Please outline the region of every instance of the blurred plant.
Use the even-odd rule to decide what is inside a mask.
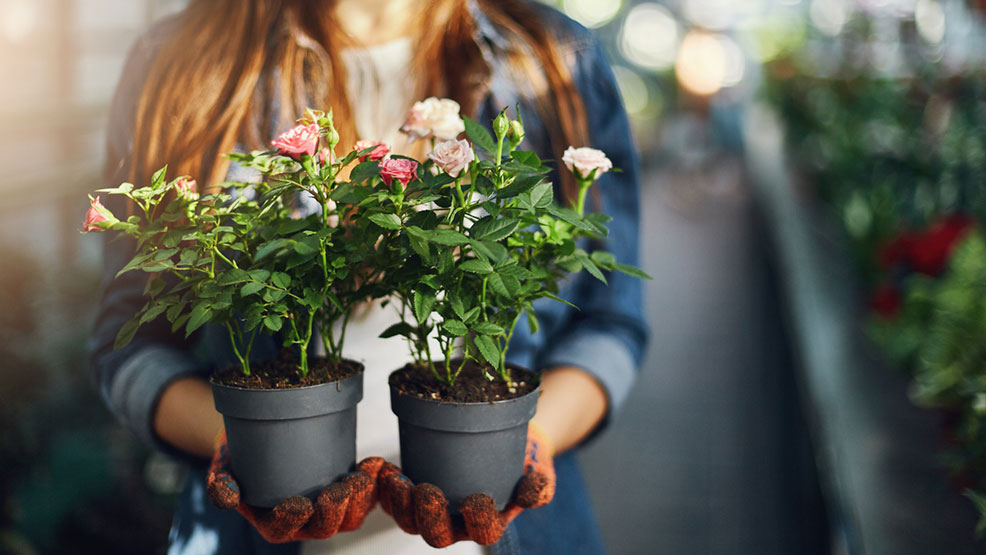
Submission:
[[[974,490],[972,499],[984,499],[986,495],[986,339],[986,236],[978,229],[969,234],[957,245],[943,274],[936,276],[914,272],[904,279],[900,307],[892,317],[877,316],[869,323],[870,334],[896,365],[914,371],[911,398],[921,406],[946,409],[951,414],[948,438],[952,445],[947,456],[947,463],[963,484]],[[981,530],[986,532],[986,506],[976,502],[982,513]]]
[[[915,13],[890,15],[855,9],[839,29],[812,29],[801,48],[766,65],[764,93],[785,121],[789,156],[812,190],[838,219],[861,278],[871,292],[869,333],[895,365],[914,374],[912,399],[922,406],[946,407],[951,415],[949,466],[979,493],[969,494],[984,513],[983,530],[986,524],[986,386],[986,245],[976,225],[986,221],[986,74],[977,64],[964,68],[948,55],[968,46],[930,41]]]

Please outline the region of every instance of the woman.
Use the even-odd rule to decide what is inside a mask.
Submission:
[[[169,163],[169,175],[193,175],[202,186],[251,176],[217,155],[236,149],[263,148],[308,106],[333,108],[344,146],[363,138],[388,143],[392,152],[423,157],[423,147],[396,133],[412,101],[430,96],[454,98],[476,121],[488,122],[504,107],[518,108],[528,132],[522,147],[558,161],[566,145],[603,148],[622,173],[606,173],[595,188],[594,206],[612,216],[610,241],[590,247],[609,249],[621,263],[637,264],[638,194],[636,160],[615,83],[598,44],[588,31],[550,8],[518,0],[341,0],[320,2],[297,0],[194,0],[183,13],[154,27],[132,50],[113,103],[108,140],[107,181],[145,183],[153,170]],[[269,545],[234,511],[220,511],[204,499],[204,463],[213,453],[215,438],[222,428],[206,379],[211,370],[232,360],[220,337],[207,328],[189,340],[171,333],[164,319],[144,327],[126,349],[111,349],[118,328],[143,304],[143,278],[135,272],[111,279],[133,253],[133,245],[119,240],[106,242],[106,284],[92,344],[92,367],[106,403],[122,422],[148,443],[189,461],[191,470],[171,535],[171,553],[324,552],[398,552],[429,548],[419,539],[403,534],[384,513],[375,510],[361,529],[324,541]],[[556,303],[536,306],[541,326],[538,334],[516,333],[509,350],[511,362],[542,371],[542,392],[534,420],[554,445],[557,490],[549,505],[521,513],[490,549],[498,553],[596,553],[603,549],[571,449],[600,428],[628,394],[646,341],[639,281],[614,273],[608,288],[591,278],[576,277],[566,284],[563,295],[581,310]],[[387,405],[386,372],[403,364],[403,346],[379,343],[375,332],[388,317],[373,306],[349,333],[348,356],[367,363],[366,396],[360,406],[359,453],[398,461],[396,427]],[[569,175],[554,174],[558,196],[573,199],[575,184]],[[258,356],[274,356],[275,342],[269,337],[254,349]],[[461,541],[451,548],[477,554],[478,545]]]

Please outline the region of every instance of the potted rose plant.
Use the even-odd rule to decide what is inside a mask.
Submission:
[[[617,263],[612,255],[604,251],[587,252],[577,244],[580,237],[605,238],[607,217],[599,213],[584,214],[585,194],[592,182],[612,166],[600,150],[570,148],[565,157],[579,184],[579,194],[571,209],[554,203],[552,184],[546,180],[549,170],[534,152],[516,150],[523,136],[523,123],[501,113],[493,122],[494,136],[474,120],[460,120],[469,140],[452,139],[436,143],[421,121],[429,119],[412,111],[409,128],[419,137],[432,138],[433,149],[413,180],[409,181],[393,224],[401,231],[392,253],[403,262],[390,264],[389,279],[403,319],[381,335],[407,338],[415,362],[390,374],[392,409],[399,416],[402,471],[414,481],[439,485],[454,510],[467,495],[481,492],[491,496],[501,510],[510,499],[514,487],[522,475],[528,422],[534,413],[540,388],[535,373],[506,364],[507,347],[519,319],[526,316],[532,331],[538,327],[532,303],[544,297],[558,300],[559,284],[566,274],[585,270],[605,282],[604,270],[615,270],[646,278],[642,271]],[[447,114],[433,128],[448,130]],[[485,152],[490,159],[480,160],[473,149]]]
[[[139,326],[162,315],[187,336],[208,322],[225,328],[239,367],[219,370],[211,379],[216,406],[223,415],[233,469],[248,504],[267,508],[292,495],[310,495],[350,470],[355,458],[355,405],[362,397],[362,365],[341,358],[345,327],[337,333],[334,323],[344,321],[351,308],[376,293],[374,287],[356,287],[356,281],[371,274],[373,248],[385,230],[374,223],[381,211],[371,200],[357,212],[345,200],[333,201],[332,196],[341,189],[364,199],[370,186],[358,179],[367,173],[357,164],[348,183],[338,183],[339,172],[373,151],[367,147],[337,159],[333,153],[338,139],[330,114],[309,110],[297,126],[271,142],[274,150],[228,155],[245,166],[256,168],[264,179],[256,183],[228,183],[218,192],[200,195],[188,177],[166,181],[164,168],[154,174],[150,185],[138,188],[128,183],[98,192],[127,197],[134,213],[121,221],[94,199],[84,230],[117,230],[136,239],[138,252],[119,273],[140,270],[151,275],[145,292],[150,299],[118,333],[117,347],[130,342]],[[251,347],[260,331],[281,337],[285,355],[276,360],[258,363],[251,360]],[[320,335],[327,356],[315,360],[309,357],[314,337]],[[315,205],[308,215],[298,216],[303,204]]]

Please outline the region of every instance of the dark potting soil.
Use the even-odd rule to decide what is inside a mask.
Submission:
[[[389,384],[402,394],[439,401],[464,403],[471,402],[493,402],[517,398],[531,392],[538,386],[539,378],[537,374],[521,368],[511,368],[512,383],[508,384],[501,380],[495,372],[490,371],[496,378],[492,381],[486,378],[478,365],[469,361],[452,386],[440,381],[428,369],[409,364],[389,376]]]
[[[251,364],[251,374],[246,376],[238,365],[229,367],[214,374],[211,380],[220,385],[250,389],[281,389],[319,385],[344,379],[362,372],[364,368],[360,363],[344,359],[336,364],[324,358],[309,358],[309,372],[303,378],[297,368],[297,362],[293,355],[283,353],[278,359]]]

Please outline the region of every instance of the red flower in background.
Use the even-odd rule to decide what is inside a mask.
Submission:
[[[870,309],[878,315],[886,319],[894,318],[900,308],[901,298],[899,291],[892,284],[884,283],[876,287],[871,296],[869,302]]]
[[[959,214],[953,214],[931,226],[915,239],[910,249],[909,263],[915,271],[932,276],[936,276],[942,273],[947,266],[950,256],[959,242],[971,229],[974,224],[974,220],[967,216]]]

